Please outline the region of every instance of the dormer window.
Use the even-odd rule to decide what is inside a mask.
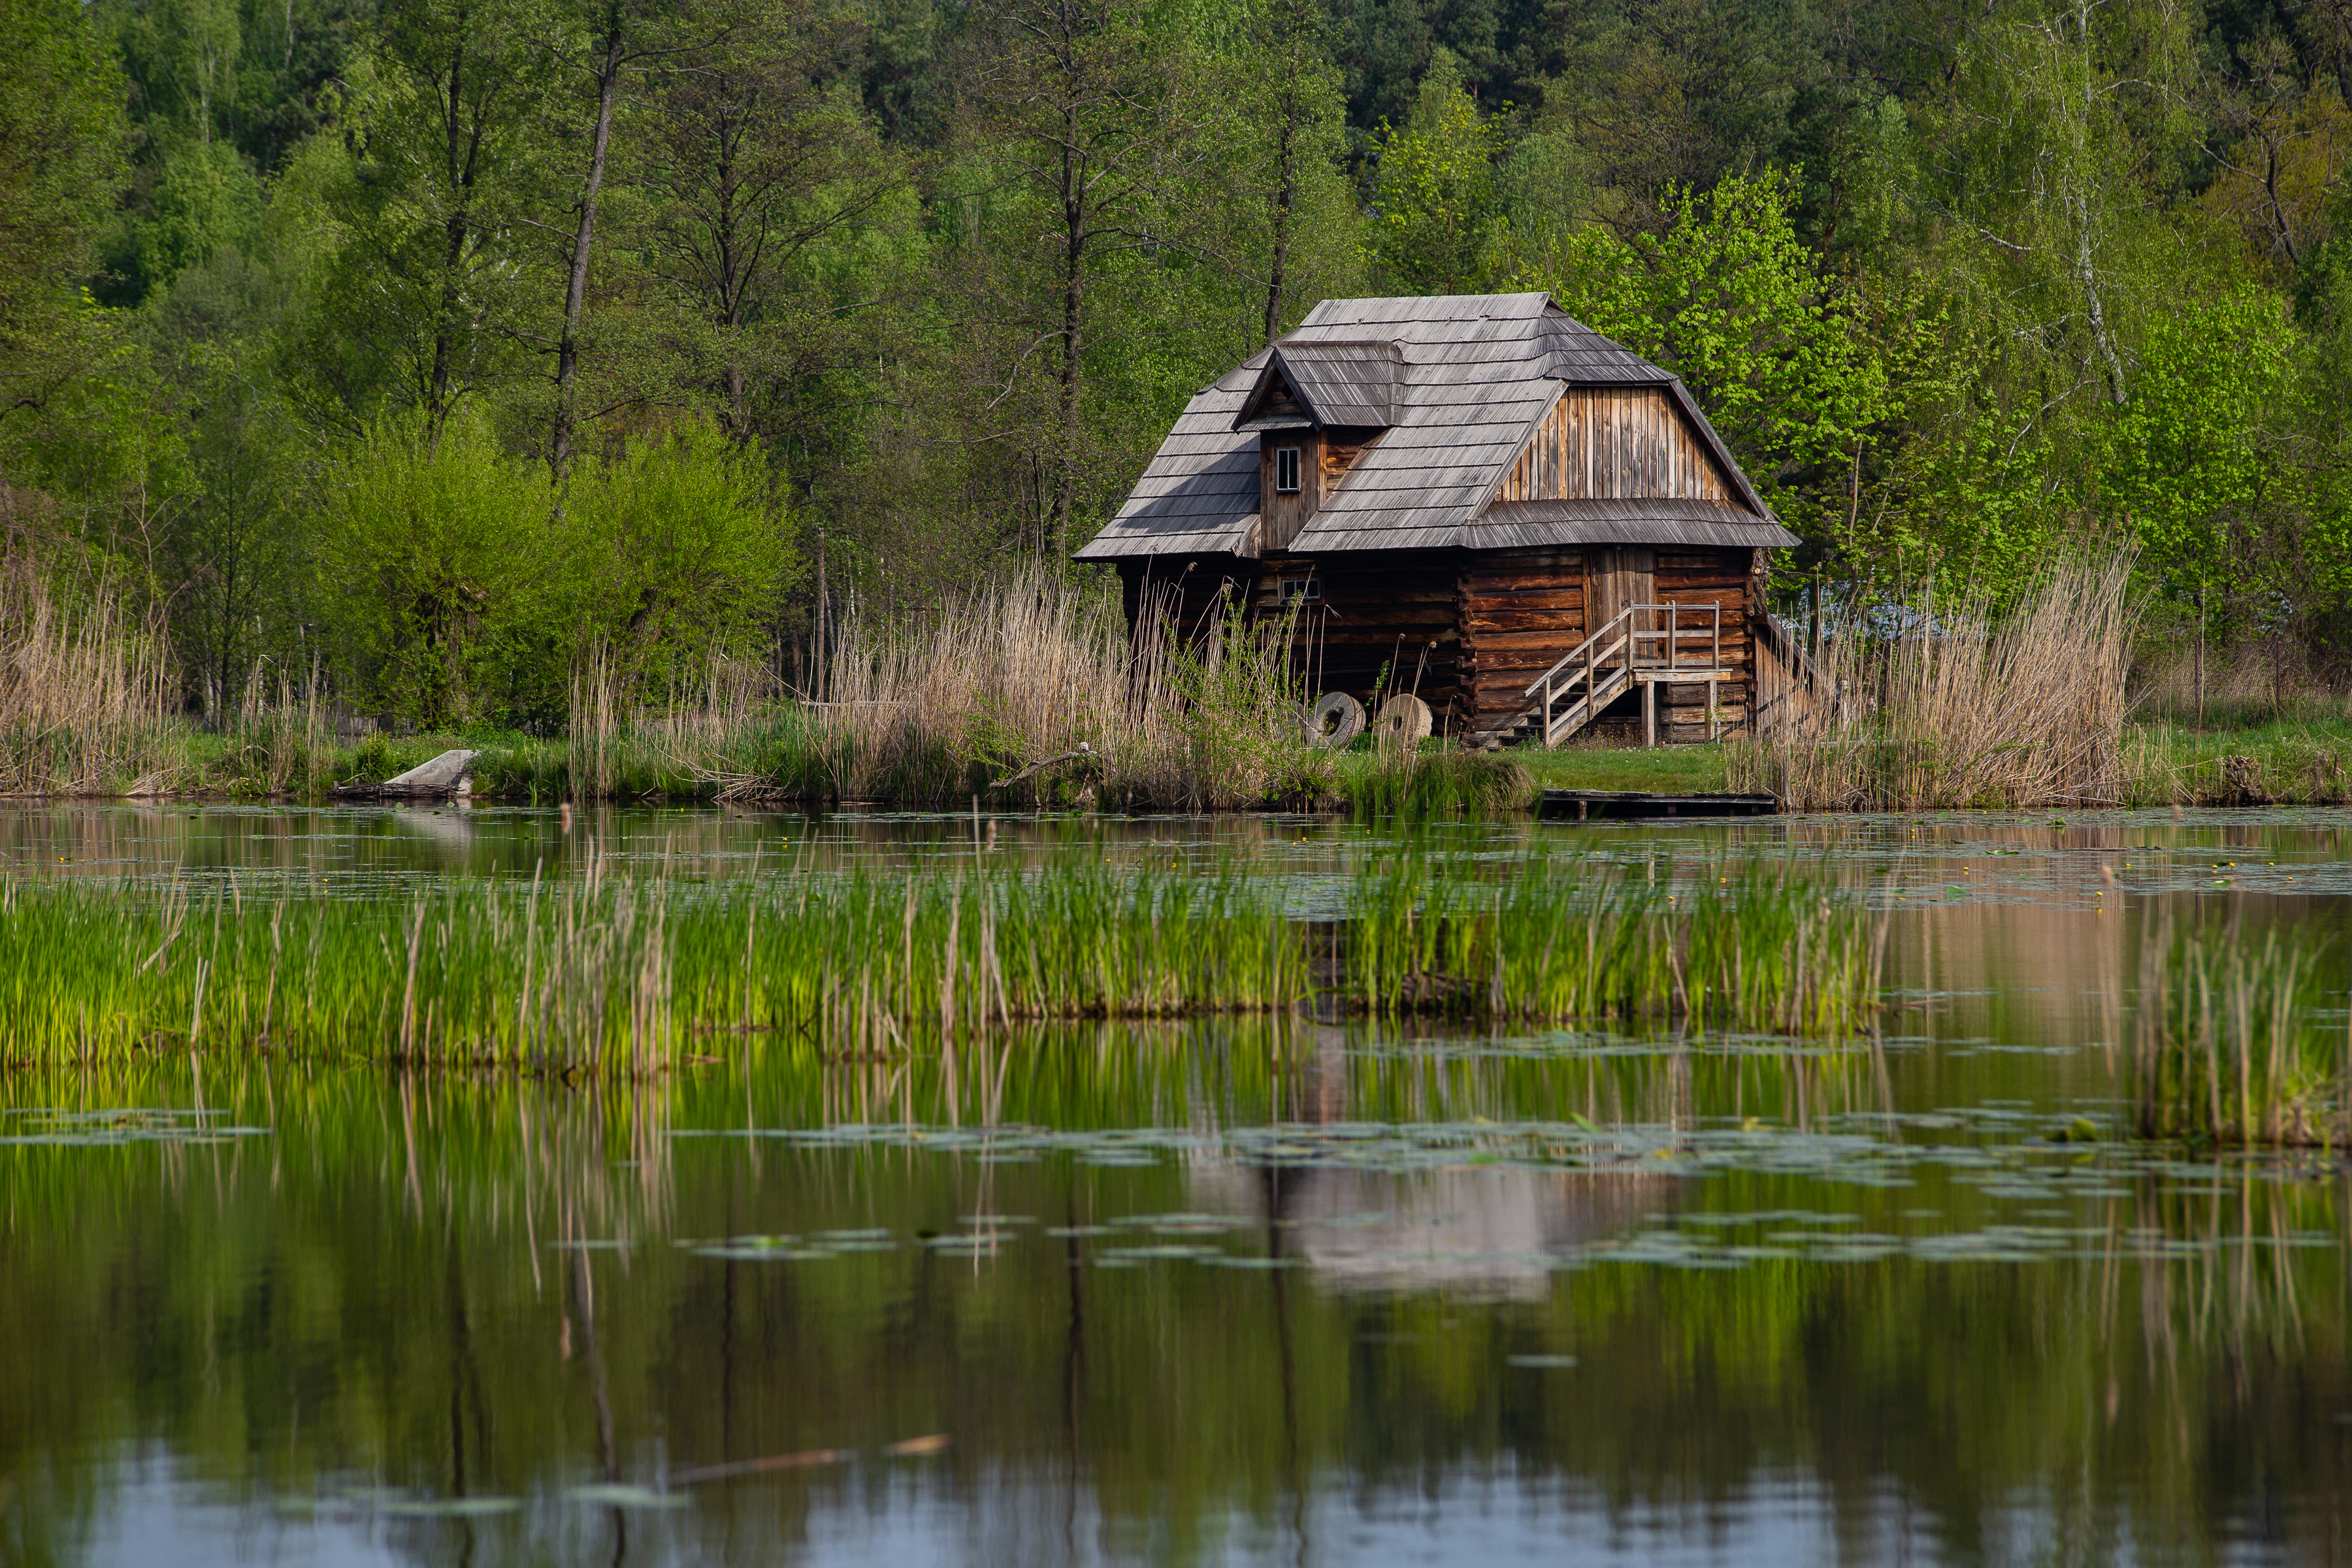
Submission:
[[[1275,453],[1275,491],[1279,494],[1295,494],[1300,491],[1300,467],[1301,448],[1295,447],[1277,447]]]

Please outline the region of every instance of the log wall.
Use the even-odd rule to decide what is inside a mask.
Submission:
[[[1675,550],[1661,547],[1657,553],[1655,593],[1657,602],[1696,606],[1721,605],[1721,647],[1724,665],[1745,672],[1746,679],[1735,685],[1719,685],[1717,693],[1719,721],[1726,730],[1745,725],[1752,697],[1754,662],[1748,616],[1752,552],[1744,549]],[[1697,684],[1661,688],[1658,718],[1662,741],[1699,741],[1707,737],[1706,687]]]
[[[1316,692],[1344,690],[1370,706],[1385,691],[1412,691],[1429,703],[1443,728],[1460,706],[1461,634],[1457,615],[1457,554],[1452,551],[1338,553],[1315,559],[1271,557],[1257,563],[1259,575],[1251,601],[1254,612],[1269,617],[1294,611],[1293,640]],[[1312,584],[1312,598],[1297,595],[1285,605],[1285,584]]]
[[[1457,599],[1464,638],[1464,729],[1479,731],[1497,726],[1525,705],[1524,689],[1583,640],[1589,587],[1584,549],[1575,547],[1475,552],[1463,561],[1457,578]]]
[[[1202,636],[1223,605],[1244,599],[1255,618],[1291,615],[1295,655],[1310,672],[1314,691],[1346,690],[1370,705],[1385,690],[1414,690],[1432,706],[1442,732],[1468,733],[1500,727],[1523,707],[1525,688],[1583,641],[1593,550],[1560,547],[1479,552],[1419,551],[1247,560],[1207,555],[1188,562],[1122,563],[1130,626],[1149,598],[1168,607],[1187,637]],[[1692,606],[1722,605],[1722,660],[1744,677],[1717,687],[1718,717],[1726,731],[1744,723],[1752,700],[1754,663],[1748,617],[1752,552],[1747,549],[1659,549],[1654,552],[1654,599]],[[1705,685],[1662,687],[1661,740],[1703,740],[1708,727]],[[1597,726],[1601,733],[1637,743],[1641,735],[1638,692],[1626,695]]]

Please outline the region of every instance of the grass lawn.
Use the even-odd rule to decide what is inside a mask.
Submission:
[[[1726,789],[1724,751],[1719,744],[1659,746],[1654,749],[1573,746],[1549,751],[1535,747],[1517,747],[1504,753],[1527,768],[1539,788],[1611,790],[1675,794],[1720,792]]]

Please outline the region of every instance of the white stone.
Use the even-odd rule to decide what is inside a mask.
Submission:
[[[376,792],[387,795],[442,795],[455,793],[468,787],[472,764],[480,752],[463,749],[446,752],[379,786]]]

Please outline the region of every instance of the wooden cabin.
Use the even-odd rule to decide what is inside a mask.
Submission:
[[[1772,516],[1678,378],[1570,318],[1541,293],[1324,300],[1293,331],[1193,397],[1116,517],[1076,559],[1114,564],[1124,582],[1130,620],[1162,605],[1190,632],[1238,597],[1258,614],[1294,614],[1293,635],[1315,691],[1346,690],[1369,707],[1400,690],[1428,701],[1439,729],[1475,746],[1528,738],[1554,745],[1581,731],[1628,741],[1702,741],[1748,722],[1759,703],[1760,598],[1769,551],[1799,542]]]

